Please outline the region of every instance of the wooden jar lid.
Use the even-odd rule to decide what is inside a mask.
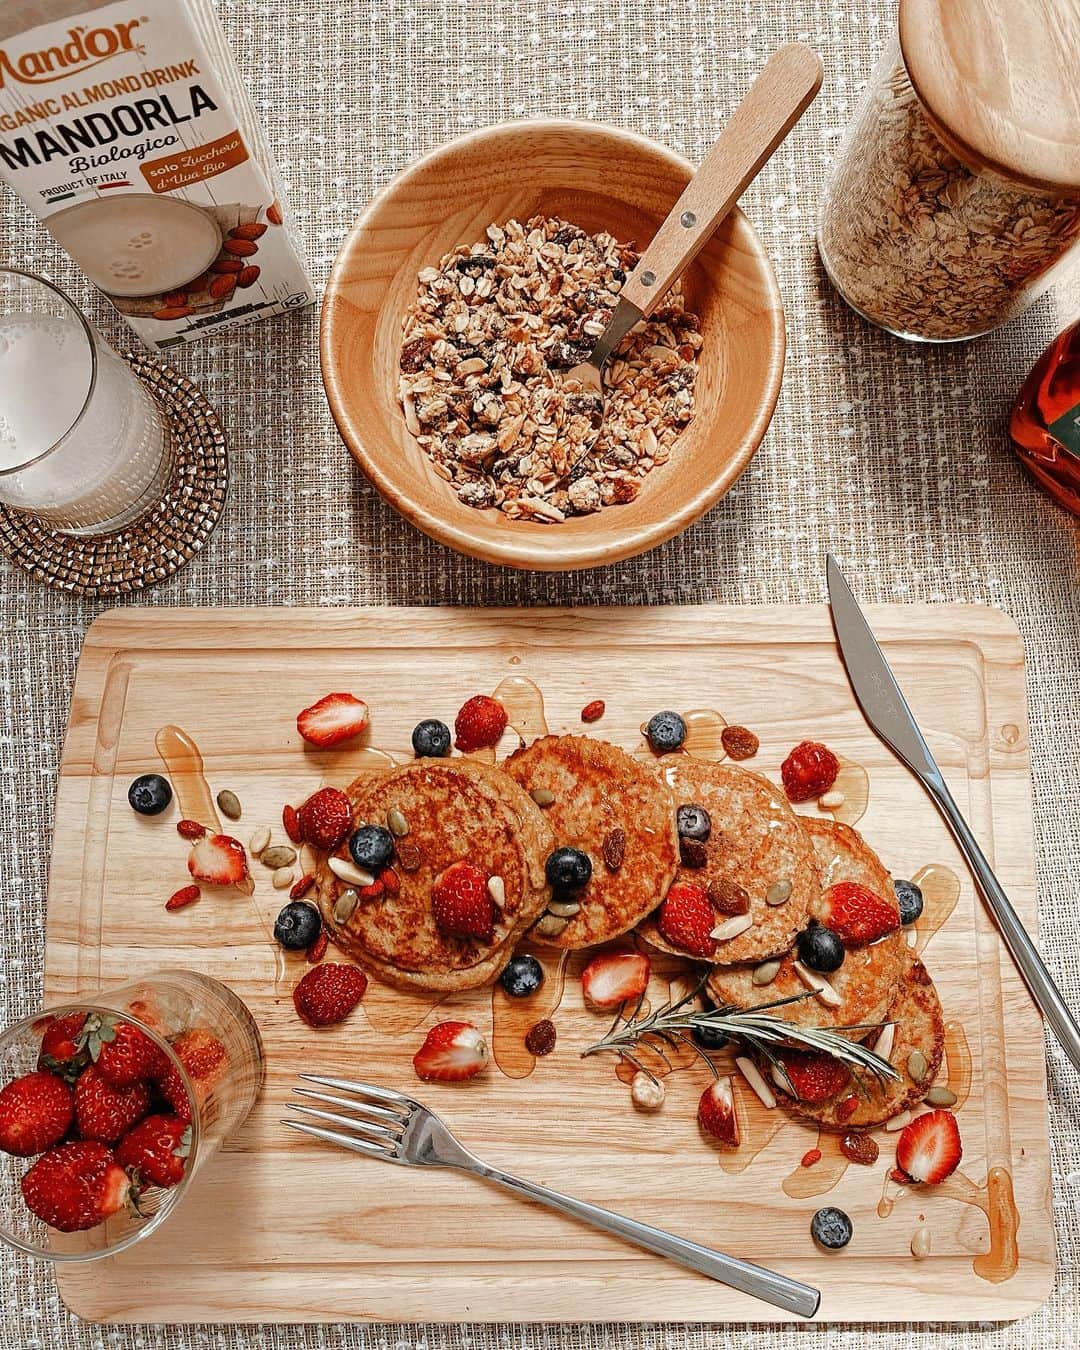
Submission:
[[[1080,0],[900,0],[899,23],[901,49],[911,83],[942,138],[961,159],[1041,189],[1057,192],[1080,189]]]

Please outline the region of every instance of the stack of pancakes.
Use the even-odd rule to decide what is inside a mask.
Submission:
[[[749,895],[751,926],[714,948],[707,987],[715,1003],[749,1008],[808,991],[794,964],[796,935],[813,919],[827,920],[822,894],[837,882],[858,882],[895,906],[892,878],[857,831],[841,823],[796,815],[779,789],[766,779],[735,765],[673,754],[645,763],[609,743],[586,736],[544,736],[496,767],[465,758],[420,759],[382,775],[365,774],[348,788],[355,824],[385,824],[391,811],[404,816],[409,832],[398,841],[398,894],[361,899],[346,918],[335,917],[338,899],[347,887],[321,859],[318,884],[319,905],[332,940],[380,979],[401,988],[441,992],[473,988],[496,979],[524,934],[564,949],[593,947],[636,929],[640,941],[691,959],[659,934],[654,915],[675,879],[709,889],[737,885]],[[818,994],[780,1008],[777,1014],[801,1025],[841,1028],[860,1040],[883,1022],[896,1022],[889,1058],[901,1074],[899,1082],[865,1086],[854,1114],[836,1115],[837,1105],[849,1092],[815,1105],[790,1098],[792,1109],[829,1127],[858,1128],[880,1123],[921,1099],[941,1065],[943,1017],[932,981],[909,947],[897,913],[897,929],[875,943],[850,947],[840,968],[829,976],[828,1002]],[[503,897],[490,942],[442,933],[432,917],[431,890],[444,869],[464,858],[501,879]],[[591,880],[572,898],[579,908],[569,916],[551,914],[543,863],[553,848],[579,848],[592,860]],[[704,807],[712,821],[709,836],[687,867],[681,856],[675,814],[682,803]],[[918,1083],[905,1067],[913,1050],[921,1050],[928,1067]]]

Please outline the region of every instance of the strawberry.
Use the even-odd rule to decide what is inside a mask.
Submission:
[[[496,909],[488,888],[488,874],[469,862],[460,861],[451,865],[438,877],[432,890],[432,910],[435,923],[440,930],[453,936],[490,941],[493,936]]]
[[[845,1065],[827,1054],[788,1049],[777,1051],[777,1058],[781,1067],[773,1071],[773,1078],[783,1090],[790,1092],[800,1100],[809,1104],[819,1104],[831,1099],[846,1088],[850,1082],[850,1071]]]
[[[471,1023],[459,1021],[446,1021],[438,1024],[429,1031],[422,1047],[413,1058],[413,1066],[418,1077],[425,1082],[456,1082],[470,1079],[482,1071],[488,1062],[489,1054],[487,1043],[477,1028]]]
[[[467,752],[495,746],[501,737],[508,721],[506,709],[498,700],[486,695],[476,695],[466,701],[455,718],[455,745],[460,751]]]
[[[210,834],[194,844],[188,859],[188,870],[197,881],[220,886],[232,886],[244,881],[248,876],[248,865],[246,852],[242,844],[234,838],[224,834]]]
[[[293,1001],[299,1015],[308,1025],[318,1028],[341,1022],[359,1004],[367,988],[367,977],[358,967],[332,962],[326,962],[315,966],[302,978],[293,991]]]
[[[345,793],[334,787],[326,787],[319,790],[300,807],[298,814],[298,824],[301,838],[313,846],[328,852],[335,851],[345,840],[352,829],[352,809],[350,801]]]
[[[708,959],[715,954],[715,941],[710,935],[716,921],[714,912],[706,892],[696,884],[684,882],[673,883],[657,913],[657,924],[660,932],[667,942],[693,955]]]
[[[201,891],[197,885],[192,884],[181,888],[173,893],[165,903],[166,911],[175,912],[197,901],[201,895]]]
[[[188,1122],[174,1115],[155,1114],[147,1117],[123,1138],[116,1149],[116,1159],[138,1183],[148,1183],[165,1188],[175,1185],[182,1179],[185,1169],[185,1159],[190,1155],[191,1141],[191,1128]]]
[[[826,916],[826,925],[839,937],[846,947],[862,945],[875,941],[900,928],[899,910],[895,901],[890,902],[868,888],[854,882],[840,882],[827,888],[822,897]]]
[[[86,1020],[85,1014],[78,1012],[60,1018],[51,1018],[42,1038],[37,1067],[58,1073],[72,1079],[89,1058],[85,1037],[81,1036]]]
[[[84,1140],[95,1140],[109,1144],[115,1143],[138,1121],[149,1112],[150,1092],[147,1084],[139,1082],[128,1088],[116,1088],[102,1076],[96,1065],[91,1064],[80,1076],[75,1085],[75,1117],[78,1133]]]
[[[27,1157],[43,1152],[60,1142],[70,1126],[73,1116],[73,1096],[69,1085],[52,1073],[38,1070],[12,1080],[0,1092],[0,1150],[19,1157]]]
[[[596,1008],[612,1008],[628,1000],[636,998],[646,989],[650,974],[650,961],[647,955],[632,952],[602,954],[590,959],[581,976],[583,993],[589,1004]]]
[[[196,1089],[196,1094],[201,1104],[212,1087],[220,1081],[228,1062],[228,1052],[220,1040],[210,1032],[200,1027],[192,1027],[176,1036],[171,1042],[171,1048],[183,1066]]]
[[[121,1021],[115,1023],[113,1039],[103,1042],[95,1061],[98,1071],[105,1080],[116,1088],[129,1088],[141,1081],[157,1077],[166,1068],[164,1055],[149,1037],[132,1023]]]
[[[896,1148],[896,1164],[909,1181],[931,1184],[938,1184],[955,1171],[962,1157],[962,1146],[956,1117],[951,1111],[939,1109],[924,1113],[913,1120],[900,1132]]]
[[[708,1135],[718,1140],[727,1147],[737,1148],[740,1143],[740,1130],[734,1107],[733,1087],[730,1075],[717,1078],[705,1091],[699,1102],[697,1117],[700,1128]]]
[[[156,1085],[158,1095],[167,1106],[170,1112],[185,1123],[190,1123],[192,1116],[192,1108],[188,1092],[178,1071],[171,1064],[158,1080]]]
[[[833,786],[839,771],[839,763],[835,755],[823,744],[805,740],[794,748],[781,765],[781,775],[786,794],[791,802],[805,802],[819,797]]]
[[[66,1233],[94,1227],[123,1208],[129,1197],[130,1181],[124,1169],[117,1163],[111,1150],[98,1141],[76,1141],[65,1144],[46,1153],[30,1168],[21,1181],[22,1194],[29,1209],[52,1228]]]
[[[321,749],[331,748],[359,734],[368,725],[369,711],[365,703],[351,694],[340,692],[328,694],[309,707],[301,711],[296,720],[297,729],[302,738],[310,744]]]

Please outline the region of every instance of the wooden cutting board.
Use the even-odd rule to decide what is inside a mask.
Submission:
[[[83,646],[60,773],[47,924],[46,999],[53,1003],[161,966],[190,967],[228,982],[252,1009],[266,1042],[267,1087],[251,1118],[205,1170],[163,1231],[111,1261],[56,1271],[63,1300],[82,1317],[117,1322],[751,1320],[784,1318],[763,1304],[462,1175],[388,1167],[298,1137],[278,1124],[299,1069],[395,1084],[428,1100],[480,1155],[505,1168],[778,1269],[822,1288],[821,1321],[999,1320],[1027,1314],[1048,1296],[1054,1264],[1042,1025],[936,812],[913,780],[868,730],[851,697],[824,607],[708,607],[575,610],[336,609],[120,610],[96,620]],[[332,688],[356,691],[372,706],[371,745],[405,758],[412,726],[425,715],[449,721],[468,695],[494,689],[509,676],[540,687],[551,731],[580,731],[583,704],[603,697],[608,711],[593,732],[633,749],[642,723],[657,708],[712,709],[760,734],[762,751],[749,765],[775,776],[786,750],[805,736],[823,740],[869,773],[870,799],[860,827],[897,877],[935,864],[959,877],[958,903],[935,902],[925,957],[952,1027],[947,1078],[964,1093],[964,1040],[971,1054],[970,1092],[959,1111],[964,1151],[960,1172],[941,1188],[899,1195],[886,1178],[896,1137],[880,1131],[881,1156],[873,1167],[848,1165],[829,1146],[816,1168],[799,1167],[817,1132],[755,1103],[739,1081],[746,1139],[738,1155],[722,1155],[699,1136],[693,1113],[706,1076],[700,1066],[672,1074],[661,1114],[636,1114],[609,1058],[578,1056],[608,1023],[582,1006],[579,956],[568,966],[555,1050],[527,1078],[509,1078],[495,1065],[470,1085],[419,1087],[410,1065],[426,1023],[461,1014],[492,1032],[491,991],[430,1003],[372,986],[362,1007],[342,1026],[314,1033],[296,1018],[289,991],[306,967],[266,939],[283,897],[257,863],[254,898],[215,895],[172,915],[163,899],[188,878],[175,813],[148,820],[129,811],[125,789],[136,774],[160,768],[154,734],[173,722],[198,742],[213,792],[229,786],[244,803],[238,836],[279,821],[283,802],[299,802],[324,779],[343,783],[375,757],[354,748],[323,756],[304,751],[295,731],[295,713]],[[1034,932],[1036,916],[1023,651],[1013,623],[991,608],[909,606],[871,609],[870,619],[956,796],[1022,917]],[[840,1254],[815,1250],[809,1218],[821,1203],[840,1204],[854,1219],[855,1240]],[[916,1262],[909,1245],[917,1228],[930,1231],[931,1255]],[[1009,1231],[1019,1215],[1017,1260],[1010,1260]]]

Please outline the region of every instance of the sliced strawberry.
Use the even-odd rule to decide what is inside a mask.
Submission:
[[[46,1150],[59,1143],[67,1131],[73,1118],[73,1094],[67,1083],[53,1073],[38,1070],[12,1080],[0,1092],[0,1150],[18,1157],[28,1157]]]
[[[124,1169],[117,1163],[111,1150],[99,1142],[78,1141],[65,1144],[46,1153],[32,1166],[22,1179],[21,1188],[24,1199],[31,1212],[55,1229],[66,1232],[78,1231],[94,1227],[123,1208],[130,1194],[130,1181]]]
[[[61,1018],[51,1018],[44,1032],[39,1051],[38,1066],[72,1079],[89,1058],[89,1053],[86,1047],[86,1037],[81,1035],[86,1022],[85,1013],[77,1012]]]
[[[846,947],[864,945],[882,938],[900,927],[899,909],[895,901],[890,901],[858,883],[841,882],[827,888],[822,897],[826,925],[839,937]]]
[[[670,888],[657,913],[657,925],[662,936],[672,945],[695,956],[708,959],[714,957],[716,945],[711,933],[716,921],[713,908],[705,891],[695,883],[675,882]]]
[[[297,730],[304,740],[320,749],[330,748],[354,737],[364,730],[369,720],[368,706],[361,700],[349,693],[338,692],[328,694],[309,707],[301,711],[296,720]]]
[[[82,1138],[109,1144],[115,1143],[148,1113],[150,1105],[150,1089],[145,1083],[139,1082],[128,1088],[116,1088],[103,1077],[97,1067],[91,1063],[80,1076],[75,1086],[75,1119],[78,1132]]]
[[[188,870],[197,881],[220,886],[238,885],[249,876],[247,857],[244,847],[237,839],[223,834],[211,834],[196,842],[188,858]]]
[[[488,874],[466,860],[451,864],[437,879],[432,890],[432,912],[436,924],[441,931],[453,936],[489,941],[493,938],[496,908],[488,887]]]
[[[358,967],[332,962],[326,962],[315,966],[302,978],[293,991],[294,1006],[302,1019],[311,1027],[325,1027],[342,1021],[358,1005],[367,989],[367,977]]]
[[[910,1181],[937,1185],[955,1171],[962,1157],[962,1145],[956,1116],[951,1111],[939,1109],[921,1114],[903,1128],[897,1140],[896,1164]]]
[[[130,1022],[116,1021],[111,1028],[114,1033],[110,1040],[101,1035],[101,1046],[95,1062],[102,1077],[116,1088],[128,1088],[141,1081],[156,1078],[166,1067],[165,1057],[156,1044],[139,1028]]]
[[[469,1022],[448,1021],[437,1024],[429,1031],[424,1043],[413,1059],[414,1070],[423,1081],[456,1082],[472,1078],[482,1071],[488,1062],[489,1054],[487,1043],[477,1028]]]
[[[740,1143],[740,1133],[738,1121],[735,1111],[732,1081],[730,1076],[721,1076],[707,1088],[700,1099],[697,1113],[699,1126],[706,1133],[728,1147],[737,1148]]]
[[[774,1081],[784,1090],[790,1092],[800,1100],[809,1104],[820,1104],[833,1098],[850,1085],[850,1070],[842,1063],[828,1054],[786,1049],[776,1052],[780,1067],[773,1070]]]
[[[191,1125],[186,1121],[174,1115],[155,1114],[147,1117],[125,1136],[116,1148],[116,1160],[141,1182],[166,1188],[176,1185],[183,1177],[191,1146]]]
[[[839,772],[839,762],[834,753],[821,743],[805,741],[795,747],[781,764],[781,775],[786,794],[791,802],[804,802],[819,797],[833,786]]]
[[[501,737],[507,725],[508,717],[505,707],[497,700],[487,695],[476,695],[466,701],[455,718],[455,745],[460,751],[469,752],[495,746]]]
[[[326,787],[319,790],[300,807],[298,814],[298,824],[301,838],[313,846],[331,853],[347,839],[352,827],[352,807],[348,796],[337,788]]]
[[[624,952],[602,954],[591,959],[582,972],[582,988],[586,1000],[595,1008],[610,1008],[641,995],[647,986],[650,974],[650,960],[645,954]]]

